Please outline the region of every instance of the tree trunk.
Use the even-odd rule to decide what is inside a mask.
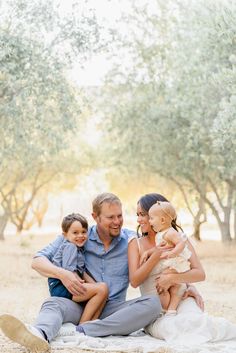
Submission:
[[[206,218],[205,209],[199,208],[198,212],[197,213],[195,217],[194,215],[193,224],[194,230],[192,235],[193,235],[196,240],[201,241],[200,229],[202,224],[206,222]],[[201,220],[201,216],[203,215],[203,220]]]
[[[234,231],[233,229],[234,233],[234,241],[236,244],[236,205],[234,205]]]
[[[222,223],[220,227],[221,232],[221,236],[222,242],[226,242],[225,243],[232,241],[232,240],[228,227],[228,225],[224,223]]]
[[[201,241],[200,230],[201,225],[207,221],[206,211],[205,207],[205,203],[202,197],[200,196],[198,203],[198,211],[196,215],[193,214],[195,213],[192,213],[193,217],[193,226],[194,228],[193,235],[196,240]]]
[[[23,221],[21,220],[19,224],[17,226],[17,235],[20,235],[22,233],[23,227]]]
[[[1,241],[5,240],[4,233],[6,227],[8,222],[8,218],[7,214],[2,214],[4,215],[0,216],[0,239]]]
[[[213,182],[209,179],[210,181],[210,185],[212,188],[212,190],[215,194],[218,204],[219,207],[216,207],[215,203],[210,200],[207,195],[208,194],[202,194],[202,192],[197,183],[195,183],[196,190],[199,192],[205,202],[210,208],[217,221],[218,225],[220,229],[222,242],[226,243],[231,241],[230,220],[231,212],[233,205],[233,198],[234,190],[231,183],[228,183],[228,187],[227,198],[226,206],[224,205],[216,187]],[[223,212],[223,219],[222,221],[221,214],[222,210]]]
[[[226,243],[231,241],[232,240],[231,236],[230,225],[230,219],[231,209],[230,209],[227,207],[225,207],[224,210],[224,221],[220,223],[222,224],[220,225],[221,235],[222,241]]]
[[[193,225],[194,227],[193,236],[197,241],[201,241],[200,233],[200,229],[202,222],[201,222],[198,220],[194,219]]]

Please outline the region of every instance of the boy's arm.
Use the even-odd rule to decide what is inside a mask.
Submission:
[[[53,242],[46,246],[35,254],[34,258],[41,257],[46,257],[49,261],[53,261],[52,260],[58,250],[62,244],[64,240],[64,239],[63,235],[59,235]]]
[[[78,250],[76,245],[72,243],[68,242],[66,242],[62,245],[61,252],[59,249],[59,253],[58,255],[61,263],[61,267],[67,270],[72,272],[76,272],[77,271],[78,255]]]
[[[31,267],[43,276],[47,277],[51,277],[58,278],[60,277],[62,271],[59,271],[59,269],[57,266],[53,265],[51,261],[63,242],[65,238],[61,235],[60,235],[51,243],[36,253],[32,261],[32,263]]]
[[[72,295],[78,295],[83,294],[87,291],[86,290],[83,285],[83,280],[80,279],[78,275],[70,271],[64,269],[60,267],[54,265],[45,257],[36,257],[38,258],[34,258],[32,264],[32,268],[34,269],[43,276],[48,277],[55,278],[59,279]]]

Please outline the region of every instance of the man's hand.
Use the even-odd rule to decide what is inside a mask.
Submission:
[[[75,296],[82,295],[86,293],[86,290],[84,286],[83,287],[84,280],[79,277],[76,273],[70,271],[64,270],[61,276],[60,275],[60,279],[65,287],[66,287],[71,294]]]
[[[198,305],[203,312],[204,310],[204,302],[202,297],[198,291],[195,286],[191,285],[190,287],[189,285],[182,298],[182,299],[186,299],[188,297],[193,297]]]

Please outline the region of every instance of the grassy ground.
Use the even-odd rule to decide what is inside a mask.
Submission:
[[[30,268],[31,260],[34,253],[39,249],[53,240],[53,236],[22,237],[22,239],[9,236],[4,242],[0,243],[0,281],[1,285],[0,296],[0,314],[8,312],[17,316],[25,322],[33,323],[42,302],[48,295],[47,281]],[[236,303],[235,299],[236,293],[236,246],[224,246],[219,242],[205,241],[195,245],[195,247],[207,274],[207,278],[205,282],[196,285],[204,297],[206,306],[206,311],[215,316],[222,316],[236,323]],[[0,333],[0,353],[24,352],[24,349],[12,343],[8,340]],[[60,349],[52,350],[52,352],[62,353],[81,352],[77,349]],[[139,295],[139,291],[130,288],[128,292],[128,297],[131,298]]]

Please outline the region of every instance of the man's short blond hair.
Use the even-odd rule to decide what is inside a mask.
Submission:
[[[120,200],[116,195],[112,193],[106,192],[107,193],[102,193],[98,195],[97,196],[93,201],[92,204],[94,214],[95,213],[99,216],[101,212],[101,208],[103,203],[116,204],[122,205]]]

